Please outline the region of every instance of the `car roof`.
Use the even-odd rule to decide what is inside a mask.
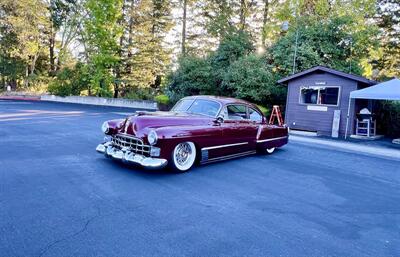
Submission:
[[[197,99],[212,100],[216,101],[224,105],[229,104],[245,104],[253,106],[255,105],[251,103],[241,99],[239,99],[228,97],[219,96],[203,95],[197,95],[195,96],[190,96],[182,98],[184,99]]]

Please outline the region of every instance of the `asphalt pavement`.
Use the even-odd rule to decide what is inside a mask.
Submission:
[[[103,137],[100,128],[103,121],[122,117],[133,110],[129,109],[42,102],[16,101],[0,101],[0,256],[400,256],[400,160],[343,151],[328,145],[319,145],[302,142],[291,142],[270,156],[258,155],[196,167],[188,173],[178,174],[166,170],[152,171],[130,168],[106,158],[95,152],[95,148]]]

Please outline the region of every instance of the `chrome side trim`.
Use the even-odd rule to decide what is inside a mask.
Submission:
[[[220,161],[231,159],[239,157],[241,157],[254,154],[258,152],[255,151],[246,151],[248,152],[244,152],[230,155],[214,158],[206,160],[208,161],[200,162],[203,163],[210,163]]]
[[[272,138],[261,140],[257,140],[257,143],[260,143],[272,141],[283,139],[289,138],[287,137],[289,136],[284,136],[282,137]]]
[[[219,145],[215,146],[207,147],[201,149],[202,151],[205,150],[210,150],[222,148],[235,146],[244,145],[248,144],[248,142],[243,142],[241,143],[229,144],[223,145]]]

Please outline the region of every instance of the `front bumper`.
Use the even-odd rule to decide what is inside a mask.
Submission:
[[[110,157],[116,160],[119,160],[125,163],[139,165],[146,168],[153,169],[157,169],[165,167],[167,164],[167,160],[159,158],[147,157],[143,155],[134,153],[128,149],[118,149],[112,146],[110,142],[106,142],[97,146],[96,151],[103,154],[108,157]]]

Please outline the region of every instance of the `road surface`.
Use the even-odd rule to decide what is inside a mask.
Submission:
[[[166,171],[147,171],[129,168],[106,158],[95,152],[95,147],[103,138],[100,127],[104,120],[121,117],[132,110],[56,103],[17,101],[0,101],[0,256],[266,256],[400,256],[400,161],[340,151],[332,147],[292,142],[270,156],[258,155],[197,167],[188,173],[176,174]]]

